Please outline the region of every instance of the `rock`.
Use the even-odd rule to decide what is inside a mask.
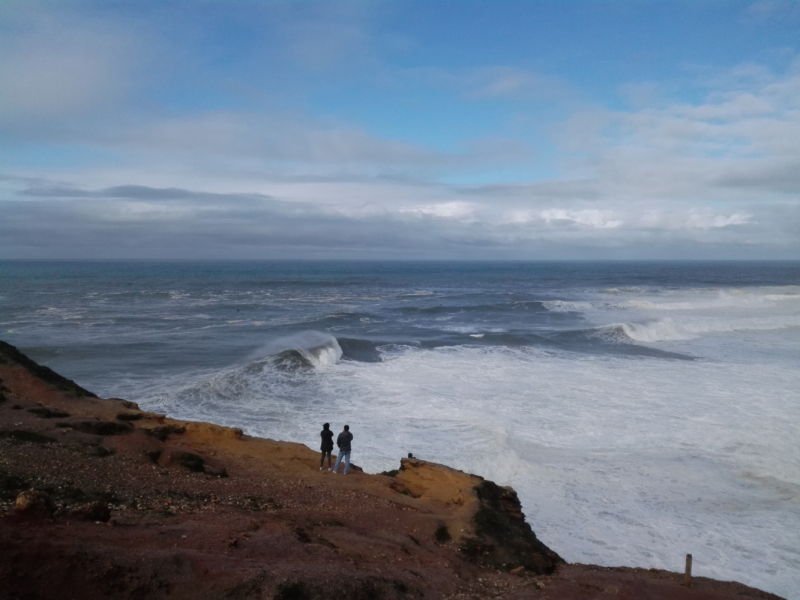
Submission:
[[[96,421],[68,422],[62,422],[57,424],[58,427],[72,428],[83,433],[104,436],[123,434],[133,431],[133,427],[130,424],[105,421]]]
[[[45,407],[27,408],[27,412],[34,414],[41,418],[65,418],[70,416],[69,413],[63,411],[51,409]]]
[[[221,440],[240,440],[243,435],[243,431],[238,428],[234,428],[206,423],[186,423],[184,430],[190,433],[196,438],[215,442]]]
[[[109,521],[111,517],[111,512],[108,506],[104,503],[95,501],[88,504],[86,504],[75,510],[71,511],[70,516],[81,518],[88,521],[103,522]]]
[[[122,421],[137,421],[143,419],[143,413],[137,413],[123,412],[116,415],[116,419]]]
[[[179,453],[175,453],[172,457],[173,460],[182,466],[192,471],[199,472],[203,472],[204,470],[205,462],[203,458],[195,454],[187,452],[181,452]]]
[[[96,398],[95,394],[86,390],[78,385],[73,381],[66,378],[60,375],[49,368],[38,364],[23,354],[15,347],[5,342],[0,341],[0,363],[9,364],[18,364],[41,380],[53,386],[59,390],[75,397],[89,397]]]
[[[484,480],[474,488],[481,505],[474,516],[475,538],[466,540],[461,549],[468,559],[482,565],[498,568],[506,564],[517,564],[538,575],[553,573],[558,565],[564,562],[562,558],[540,541],[525,520],[516,492],[512,488],[498,486],[492,482]]]
[[[304,544],[308,544],[312,541],[310,537],[306,531],[301,527],[297,526],[294,530],[295,535],[298,540],[299,541]]]
[[[34,432],[23,430],[18,430],[6,431],[0,431],[0,439],[7,439],[13,443],[23,443],[46,444],[56,442],[53,438]]]
[[[140,410],[138,404],[134,402],[119,398],[108,398],[108,401],[112,401],[121,403],[123,407],[129,409]]]
[[[224,478],[228,477],[227,469],[209,464],[203,457],[193,453],[187,452],[179,451],[177,452],[172,452],[168,455],[167,464],[177,464],[191,471],[197,472],[201,472],[213,477]],[[159,453],[155,458],[151,458],[154,463],[158,464]]]
[[[434,536],[437,542],[441,544],[451,541],[452,537],[446,525],[441,523],[434,533]]]
[[[207,475],[215,477],[224,478],[228,478],[228,473],[226,469],[222,467],[216,467],[207,463],[203,464],[203,470]]]
[[[166,426],[157,427],[150,429],[145,429],[146,432],[162,442],[167,440],[170,435],[181,435],[186,432],[186,428],[181,426],[165,425]]]
[[[49,496],[42,492],[34,490],[28,490],[19,494],[16,499],[15,506],[15,510],[20,513],[33,514],[44,514],[48,516],[52,514],[54,510],[53,504]]]

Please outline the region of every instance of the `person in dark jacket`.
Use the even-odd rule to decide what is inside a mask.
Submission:
[[[333,432],[328,428],[330,427],[329,423],[324,423],[323,429],[320,433],[321,441],[321,450],[320,469],[322,472],[324,460],[327,454],[328,464],[328,471],[331,471],[331,453],[333,449]]]
[[[349,425],[344,425],[344,430],[337,436],[337,445],[339,449],[336,462],[333,470],[334,474],[338,473],[339,467],[343,458],[345,463],[344,474],[347,474],[349,470],[351,446],[353,435],[349,430]]]

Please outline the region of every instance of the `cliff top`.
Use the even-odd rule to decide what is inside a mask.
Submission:
[[[778,598],[739,584],[695,578],[691,588],[682,587],[683,575],[662,571],[567,564],[539,540],[523,516],[517,494],[480,477],[418,459],[403,459],[397,472],[369,475],[353,465],[347,477],[319,470],[319,454],[300,444],[249,437],[237,429],[176,420],[140,409],[135,403],[120,399],[102,399],[30,359],[10,345],[0,342],[0,546],[0,589],[18,598],[274,598],[280,600],[326,598],[596,598],[600,597],[669,599]]]

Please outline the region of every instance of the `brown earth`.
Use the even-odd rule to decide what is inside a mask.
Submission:
[[[347,476],[319,470],[319,454],[303,445],[245,436],[240,430],[203,423],[184,422],[140,410],[132,401],[98,398],[0,341],[0,599],[186,598],[273,599],[279,600],[440,598],[702,600],[779,597],[734,583],[694,577],[690,588],[683,587],[683,575],[664,571],[568,564],[538,540],[524,518],[516,493],[477,476],[416,459],[402,459],[399,471],[374,476],[352,466]]]

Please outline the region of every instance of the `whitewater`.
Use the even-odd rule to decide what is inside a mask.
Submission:
[[[800,327],[800,263],[18,263],[0,263],[0,337],[100,395],[122,397],[171,416],[240,427],[250,434],[304,443],[317,449],[320,425],[328,420],[337,432],[348,422],[355,436],[352,460],[371,473],[395,468],[408,452],[513,486],[538,537],[569,561],[682,570],[684,554],[693,553],[695,575],[742,582],[790,598],[800,598]]]

